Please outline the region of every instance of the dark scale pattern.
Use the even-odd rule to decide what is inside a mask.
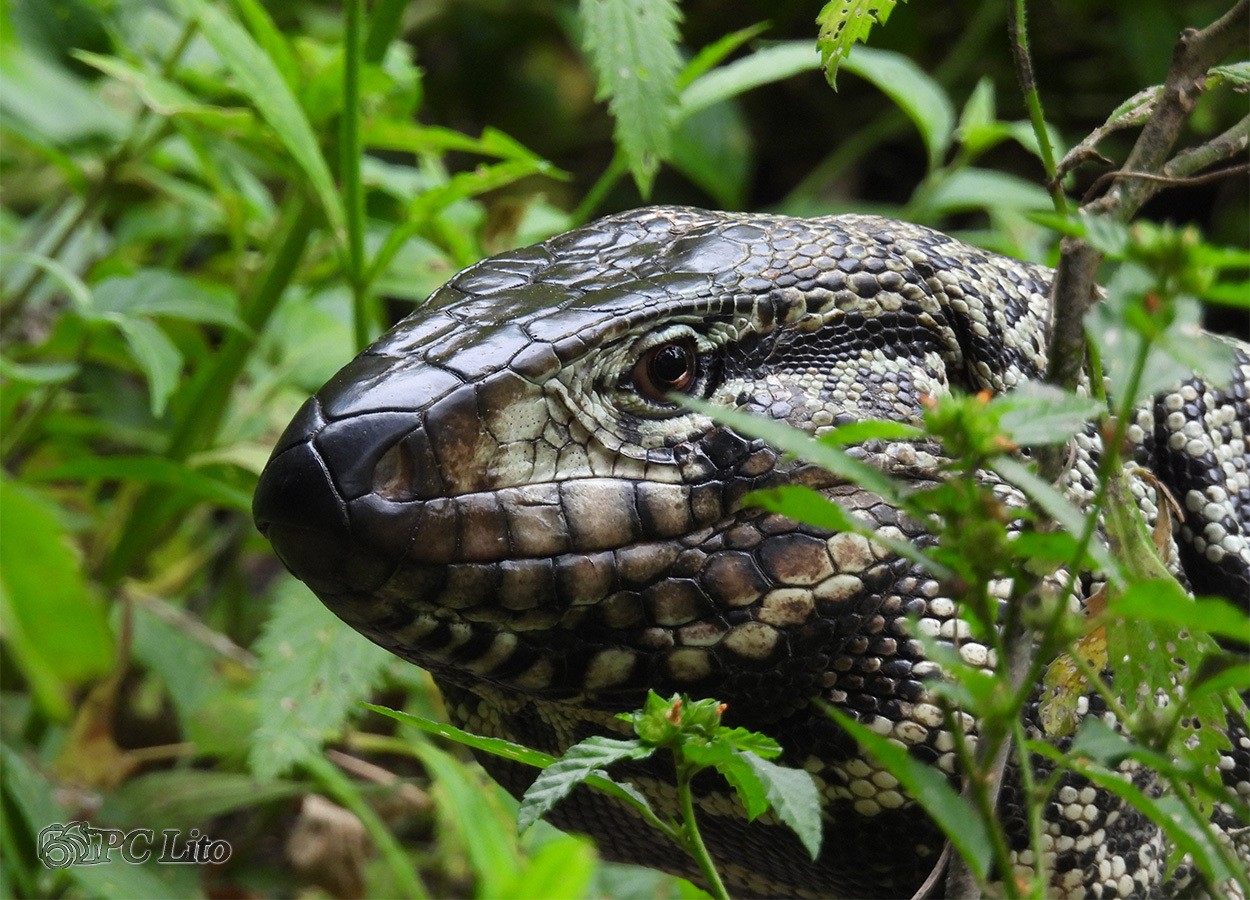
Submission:
[[[920,422],[923,398],[959,390],[1004,392],[1042,373],[1050,270],[987,253],[922,227],[859,215],[811,220],[654,207],[622,214],[468,268],[338,374],[301,409],[278,445],[257,489],[256,518],[282,558],[341,618],[384,647],[432,671],[458,724],[558,753],[587,734],[623,731],[613,713],[638,707],[647,689],[717,696],[728,703],[727,721],[769,732],[786,747],[786,762],[812,771],[825,798],[826,846],[814,863],[775,819],[747,825],[738,804],[710,780],[699,786],[705,835],[733,892],[751,896],[897,896],[911,893],[938,859],[943,841],[904,790],[808,702],[820,695],[956,780],[952,736],[926,685],[939,672],[906,622],[986,669],[994,663],[937,583],[882,544],[742,507],[747,491],[794,482],[812,487],[875,523],[877,535],[923,544],[930,538],[886,502],[669,403],[647,387],[647,361],[672,344],[663,374],[697,396],[788,422],[815,435],[868,416]],[[1245,602],[1249,585],[1248,360],[1243,346],[1232,384],[1219,390],[1191,380],[1141,411],[1128,436],[1186,512],[1176,532],[1183,574],[1199,589]],[[1001,803],[1021,872],[1046,865],[1054,895],[1127,896],[1194,890],[1185,866],[1164,883],[1166,849],[1157,829],[1090,784],[1065,777],[1046,811],[1043,861],[1031,857],[1011,775]],[[608,798],[579,790],[554,813],[558,825],[594,834],[607,854],[697,876],[670,848]],[[871,466],[922,485],[941,478],[940,450],[929,443],[875,441],[849,450]],[[1079,436],[1066,492],[1078,504],[1089,500],[1100,445],[1093,433]],[[1231,790],[1250,797],[1250,736],[1236,723],[1220,769]],[[672,811],[676,796],[662,769],[621,769],[662,809]],[[511,791],[521,792],[533,774],[489,759],[488,769]],[[1158,515],[1157,491],[1143,480],[1135,488],[1147,513]],[[984,477],[1010,506],[1024,501],[988,472]],[[1213,821],[1232,834],[1239,825],[1219,807]],[[1151,774],[1127,773],[1148,791]],[[976,741],[976,723],[964,715],[963,729]]]

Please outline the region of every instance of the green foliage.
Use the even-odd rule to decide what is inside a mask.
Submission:
[[[599,86],[599,99],[608,98],[617,123],[617,143],[622,148],[641,194],[647,196],[661,159],[667,157],[671,143],[676,81],[681,65],[677,42],[680,12],[675,0],[630,0],[626,2],[611,0],[581,0],[580,6],[587,50],[594,64]]]
[[[260,660],[260,674],[256,683],[256,705],[266,711],[253,735],[249,758],[252,771],[266,781],[311,758],[330,737],[335,737],[360,699],[376,688],[380,675],[391,658],[384,650],[353,634],[344,635],[336,618],[302,584],[286,578],[276,593],[274,608],[256,647]]]
[[[54,504],[5,478],[0,478],[0,532],[7,536],[0,544],[0,601],[4,612],[5,636],[16,663],[47,713],[61,719],[68,715],[71,689],[109,671],[114,659],[114,642],[99,598],[94,596],[83,576],[81,564],[70,547],[59,518],[63,513]],[[62,627],[67,622],[75,623],[73,628]]]
[[[858,42],[866,42],[875,23],[885,25],[896,4],[896,0],[829,0],[819,12],[817,18],[818,29],[817,46],[821,55],[821,61],[829,84],[836,89],[836,76],[840,65],[846,61],[854,44]]]
[[[952,30],[940,6],[904,5],[868,46],[842,56],[894,3],[828,3],[817,43],[775,39],[811,32],[811,10],[635,3],[410,7],[402,0],[267,4],[256,0],[0,3],[0,313],[0,607],[6,663],[1,705],[0,895],[140,897],[333,892],[317,874],[298,873],[283,851],[300,796],[324,795],[362,826],[377,854],[352,873],[368,896],[692,896],[691,885],[596,860],[592,847],[538,823],[517,837],[517,807],[469,759],[438,748],[443,738],[551,771],[553,757],[432,721],[442,713],[431,681],[351,635],[281,571],[248,519],[254,479],[295,408],[386,323],[408,312],[460,267],[641,199],[802,213],[877,212],[957,231],[989,248],[1053,263],[1055,232],[1090,239],[1113,260],[1107,300],[1089,319],[1112,386],[1111,401],[1031,389],[985,404],[968,397],[937,408],[927,423],[855,423],[811,441],[770,426],[767,439],[928,519],[948,518],[933,554],[885,540],[811,490],[795,487],[754,495],[761,506],[886,543],[941,577],[968,581],[970,618],[989,629],[994,606],[977,586],[1010,567],[1031,626],[1049,628],[1055,732],[1075,735],[1077,755],[1027,746],[1139,804],[1211,878],[1236,871],[1201,823],[1220,793],[1210,771],[1215,718],[1246,679],[1245,662],[1218,651],[1212,638],[1245,635],[1244,615],[1217,600],[1190,599],[1156,576],[1149,539],[1133,554],[1150,578],[1116,558],[1062,493],[1003,448],[1060,441],[1087,418],[1122,424],[1125,405],[1190,366],[1220,369],[1227,352],[1194,338],[1201,300],[1246,310],[1248,251],[1200,239],[1191,231],[1053,214],[1037,170],[1039,131],[1019,117],[992,2]],[[1131,6],[1132,27],[1110,36],[1067,24],[1055,57],[1099,59],[1098,71],[1047,65],[1051,143],[1074,145],[1065,177],[1077,191],[1093,150],[1119,156],[1117,142],[1157,107],[1159,87],[1140,92],[1102,122],[1108,102],[1158,80],[1175,33],[1190,22],[1155,0]],[[820,822],[807,775],[777,766],[768,738],[720,727],[713,704],[683,703],[686,731],[668,721],[672,703],[658,699],[644,729],[695,769],[717,767],[754,818],[769,808],[815,850]],[[34,858],[37,832],[88,810],[108,828],[193,827],[233,841],[234,857],[222,870],[115,863],[50,871]],[[844,452],[851,444],[919,440],[923,426],[997,473],[1029,498],[1019,533],[974,489],[914,493]],[[1023,698],[932,641],[947,680],[933,686],[948,702],[1005,731]],[[1071,620],[1039,582],[1094,564],[1113,584],[1102,620]],[[1212,68],[1192,126],[1199,136],[1229,128],[1241,115],[1246,62]],[[594,755],[561,777],[607,792],[682,845],[698,849],[676,810],[658,814],[630,783],[587,770]],[[1181,682],[1185,695],[1161,716],[1090,666],[1106,652],[1128,655],[1145,693]],[[992,817],[976,793],[962,800],[964,846],[975,867],[998,851]],[[1114,735],[1075,714],[1078,693],[1100,691],[1130,727]],[[1134,792],[1114,768],[1128,758],[1160,771],[1164,796]],[[448,68],[482,75],[497,106],[485,112],[447,82]],[[1224,197],[1206,223],[1236,243],[1244,232],[1244,211]],[[380,723],[355,705],[367,696],[407,709]],[[835,107],[814,71],[850,70]],[[1188,667],[1150,659],[1151,648],[1181,640]],[[932,771],[912,788],[928,804]],[[964,748],[960,763],[973,772],[982,756]]]

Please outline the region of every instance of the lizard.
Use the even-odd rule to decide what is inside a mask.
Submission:
[[[673,401],[680,393],[784,422],[815,435],[868,417],[920,423],[925,399],[958,391],[1000,394],[1040,378],[1046,370],[1052,269],[984,251],[922,226],[862,214],[810,219],[654,206],[617,215],[470,266],[347,365],[303,405],[279,441],[255,491],[254,518],[286,566],[345,622],[384,648],[430,671],[456,725],[556,754],[590,734],[621,730],[614,714],[638,707],[647,690],[715,697],[727,704],[727,720],[777,737],[789,763],[812,772],[823,795],[826,839],[816,861],[775,819],[748,824],[727,790],[704,786],[698,807],[705,839],[731,891],[752,896],[908,896],[932,869],[944,844],[940,833],[897,782],[809,702],[820,696],[955,778],[951,736],[925,682],[941,673],[908,631],[908,617],[979,665],[991,651],[969,637],[956,597],[911,561],[858,534],[832,532],[743,504],[748,491],[783,484],[806,483],[873,523],[879,534],[923,546],[932,538],[890,504]],[[1238,345],[1232,383],[1220,390],[1193,377],[1139,410],[1127,437],[1183,511],[1175,531],[1177,570],[1194,590],[1250,603],[1249,347]],[[1163,837],[1139,812],[1074,777],[1064,780],[1045,812],[1044,862],[1032,859],[1021,822],[1011,826],[1013,861],[1026,871],[1045,862],[1057,895],[1128,896],[1182,889],[1182,873],[1166,879]],[[697,877],[697,871],[613,799],[578,788],[550,817],[554,824],[593,835],[607,856]],[[898,478],[924,484],[941,478],[940,447],[902,441],[868,443],[856,451],[865,462]],[[1064,488],[1078,505],[1091,499],[1099,436],[1078,434]],[[1231,791],[1250,797],[1250,737],[1233,722],[1222,772]],[[627,775],[662,808],[675,805],[671,774],[638,763]],[[482,760],[493,777],[518,796],[535,774],[496,759]],[[1136,497],[1152,518],[1164,506],[1154,487],[1141,481]]]

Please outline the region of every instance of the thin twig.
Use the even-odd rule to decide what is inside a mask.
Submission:
[[[1250,163],[1243,163],[1200,175],[1186,176],[1171,176],[1121,170],[1105,173],[1095,180],[1083,197],[1083,204],[1101,193],[1102,187],[1119,179],[1128,178],[1142,179],[1158,183],[1164,187],[1195,186],[1221,180],[1250,171]]]
[[[1164,171],[1167,158],[1206,84],[1207,71],[1238,46],[1245,44],[1250,17],[1250,0],[1239,0],[1225,15],[1201,31],[1186,29],[1174,49],[1172,65],[1152,115],[1143,128],[1123,168],[1136,173],[1160,174]],[[1085,352],[1083,317],[1096,299],[1098,273],[1103,255],[1082,239],[1066,238],[1061,243],[1061,256],[1052,287],[1052,317],[1049,339],[1049,363],[1045,381],[1069,390],[1075,389],[1080,378]],[[1117,181],[1107,195],[1083,207],[1083,211],[1108,215],[1120,221],[1128,221],[1162,185],[1148,179],[1134,178]],[[1061,464],[1056,454],[1041,458],[1043,477],[1054,478]]]

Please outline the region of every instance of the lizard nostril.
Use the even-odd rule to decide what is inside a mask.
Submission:
[[[380,457],[374,470],[372,489],[375,494],[393,502],[403,502],[415,499],[416,467],[411,450],[406,441],[399,441]]]

